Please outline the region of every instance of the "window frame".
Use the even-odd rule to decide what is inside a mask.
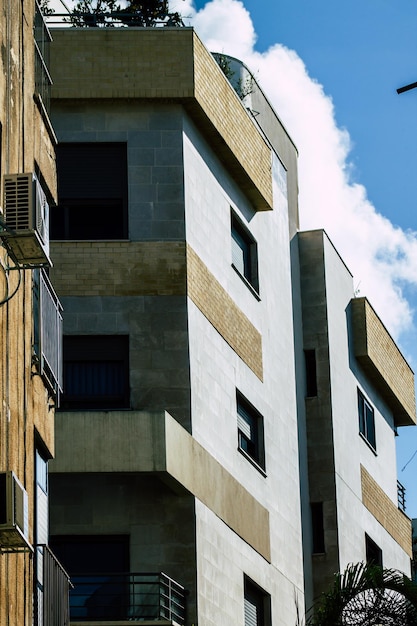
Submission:
[[[383,555],[382,550],[370,536],[365,532],[365,553],[366,563],[370,565],[375,565],[383,568]]]
[[[244,575],[244,622],[245,626],[271,626],[271,596],[252,580],[248,576]],[[248,612],[253,613],[248,616]],[[252,611],[254,607],[255,612]]]
[[[232,267],[252,291],[259,297],[259,286],[258,263],[257,243],[253,236],[237,215],[233,209],[231,209],[231,235],[232,257]],[[234,253],[239,248],[242,253],[242,262],[235,262],[236,256]]]
[[[242,454],[264,475],[266,475],[265,470],[264,422],[264,420],[261,414],[243,395],[239,390],[236,390],[236,409],[237,421],[238,443],[238,451]],[[251,434],[253,429],[253,437],[247,433],[248,427]],[[246,432],[245,433],[241,426],[245,426]]]
[[[374,409],[361,390],[358,388],[357,392],[358,394],[358,407],[359,429],[359,433],[375,454],[377,450],[376,443],[375,413]]]

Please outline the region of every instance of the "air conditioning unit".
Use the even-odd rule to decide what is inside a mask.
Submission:
[[[19,265],[26,266],[52,266],[49,256],[49,206],[42,188],[34,172],[22,174],[7,174],[3,176],[4,190],[3,206],[5,223],[5,228],[0,232],[0,236],[13,260]]]
[[[32,549],[28,540],[28,496],[23,486],[12,471],[0,472],[0,551],[9,551],[25,549]]]

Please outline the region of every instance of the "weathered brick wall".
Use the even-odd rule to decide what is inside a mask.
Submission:
[[[412,540],[411,521],[403,512],[399,510],[391,500],[361,464],[361,475],[362,497],[363,504],[411,558],[412,556]]]
[[[77,242],[56,242],[51,245],[51,254],[54,260],[54,267],[51,273],[51,279],[59,296],[86,296],[91,295],[106,296],[153,295],[186,295],[186,262],[184,242],[145,242],[109,241],[95,242],[79,241]]]
[[[187,246],[188,295],[194,303],[224,339],[261,380],[263,379],[262,350],[262,339],[261,335],[207,268],[190,246]]]
[[[366,298],[356,298],[351,301],[354,348],[355,355],[364,367],[368,370],[374,382],[382,386],[382,391],[386,400],[392,407],[397,425],[412,424],[416,422],[416,411],[414,381],[414,376],[413,372],[383,324]]]

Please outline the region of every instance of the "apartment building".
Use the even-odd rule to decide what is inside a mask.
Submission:
[[[59,205],[52,213],[53,282],[65,308],[64,331],[65,392],[57,419],[57,453],[51,476],[51,525],[55,547],[70,573],[81,596],[74,600],[73,619],[166,617],[169,623],[242,624],[252,615],[255,623],[289,624],[296,619],[295,597],[303,605],[302,537],[300,519],[296,400],[294,374],[289,222],[297,222],[296,149],[262,93],[252,94],[254,113],[248,111],[192,28],[116,29],[63,29],[54,31],[52,120],[58,137]],[[186,589],[187,614],[170,599],[165,614],[159,607],[170,579],[175,580],[182,601]],[[118,580],[123,593],[114,596],[115,607],[106,606]],[[262,115],[269,133],[267,140],[256,122]]]
[[[397,480],[396,469],[395,438],[400,426],[414,425],[416,421],[414,374],[368,300],[364,297],[355,297],[352,276],[324,230],[299,232],[294,243],[298,253],[300,288],[297,298],[301,304],[303,355],[300,359],[300,370],[305,367],[306,379],[301,388],[305,412],[306,464],[309,483],[308,496],[311,517],[310,540],[305,543],[306,554],[311,555],[310,572],[314,598],[329,588],[335,572],[342,571],[351,563],[369,561],[410,574],[411,542],[411,520],[406,516],[403,489]]]
[[[72,624],[140,620],[148,624],[276,626],[292,624],[337,571],[349,562],[382,557],[384,565],[409,572],[410,520],[397,507],[394,436],[397,426],[415,422],[414,376],[367,300],[354,298],[351,275],[323,231],[298,233],[297,149],[248,69],[234,59],[227,59],[229,81],[192,28],[60,28],[53,31],[51,120],[57,136],[58,204],[51,209],[51,280],[64,306],[64,392],[56,420],[56,459],[50,463],[51,545],[72,577],[71,616]],[[236,87],[250,85],[244,94]]]
[[[7,625],[65,626],[68,622],[68,578],[48,547],[48,462],[54,452],[54,410],[59,400],[61,384],[61,307],[48,279],[47,271],[50,266],[48,232],[48,205],[56,200],[55,135],[50,124],[48,94],[50,83],[48,68],[49,34],[36,3],[24,1],[20,3],[1,2],[0,143],[0,330],[2,336],[0,355],[0,624]]]

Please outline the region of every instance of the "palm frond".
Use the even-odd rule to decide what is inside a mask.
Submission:
[[[398,571],[364,563],[350,564],[343,573],[336,574],[333,586],[327,593],[323,594],[314,607],[314,612],[307,622],[307,626],[417,626],[417,586],[406,576]]]

